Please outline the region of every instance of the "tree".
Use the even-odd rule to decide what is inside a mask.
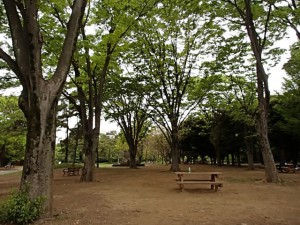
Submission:
[[[278,38],[278,32],[280,27],[274,25],[274,22],[272,12],[273,9],[271,1],[264,1],[260,2],[249,0],[240,1],[240,2],[229,0],[223,0],[226,4],[222,8],[222,10],[226,10],[227,14],[230,12],[232,17],[230,19],[236,28],[240,29],[237,25],[245,27],[245,32],[248,36],[255,62],[257,82],[257,88],[258,110],[256,127],[259,139],[264,162],[265,168],[265,180],[268,182],[277,182],[280,180],[278,175],[270,145],[268,135],[268,115],[270,96],[268,81],[268,77],[264,63],[264,50],[269,47],[272,39],[275,40]]]
[[[200,95],[198,99],[189,101],[187,94],[187,90],[193,86],[192,77],[199,76],[199,60],[204,53],[206,45],[209,41],[217,33],[212,31],[216,27],[212,27],[209,19],[202,12],[198,1],[191,1],[187,4],[181,1],[162,1],[158,6],[152,16],[140,23],[136,30],[136,46],[132,63],[134,70],[145,76],[145,81],[150,88],[149,91],[153,92],[151,99],[152,116],[153,120],[161,130],[170,145],[172,162],[170,170],[175,171],[180,170],[179,165],[178,131],[182,122],[185,118],[201,99]]]
[[[82,47],[75,56],[72,64],[75,77],[70,78],[72,82],[71,87],[75,86],[77,90],[65,95],[75,107],[78,111],[83,128],[84,142],[85,140],[84,149],[85,154],[84,163],[84,171],[81,177],[82,181],[93,181],[94,177],[93,173],[94,169],[96,154],[98,148],[100,128],[100,120],[102,113],[102,104],[105,92],[105,87],[107,76],[110,70],[117,66],[117,62],[120,52],[124,51],[126,44],[124,39],[130,32],[134,24],[147,14],[155,4],[156,0],[150,1],[110,1],[107,0],[103,1],[96,1],[92,6],[93,10],[91,10],[92,14],[82,25],[81,29]],[[94,24],[94,28],[97,28],[94,35],[87,35],[87,31],[90,19]]]
[[[147,90],[139,80],[138,77],[131,77],[127,75],[123,76],[114,76],[111,83],[107,85],[107,89],[108,93],[114,93],[114,95],[107,99],[107,104],[105,108],[105,112],[108,118],[110,118],[117,122],[124,134],[127,143],[129,147],[130,159],[130,168],[137,168],[136,161],[136,157],[138,148],[138,144],[140,143],[147,133],[150,124],[148,120],[149,118],[149,95],[147,94]]]
[[[45,214],[49,216],[52,212],[53,192],[52,187],[56,124],[56,115],[58,100],[62,91],[70,65],[78,34],[78,30],[81,23],[81,19],[84,13],[86,2],[85,0],[75,0],[72,6],[67,29],[61,51],[57,61],[57,65],[53,74],[44,74],[48,72],[45,66],[43,69],[43,36],[39,19],[44,13],[39,11],[42,4],[47,4],[36,0],[30,1],[21,1],[3,0],[6,15],[9,27],[12,46],[9,50],[13,52],[13,57],[0,46],[0,58],[5,62],[18,78],[23,88],[22,92],[19,99],[19,105],[25,115],[27,123],[27,133],[26,142],[25,159],[21,182],[21,188],[25,185],[29,185],[29,193],[31,198],[42,196],[46,198],[44,205]]]

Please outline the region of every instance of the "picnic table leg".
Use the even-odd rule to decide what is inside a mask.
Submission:
[[[215,192],[219,191],[218,190],[219,185],[215,185]]]
[[[183,174],[178,174],[178,178],[180,182],[184,181],[183,180]],[[182,192],[184,188],[184,184],[183,183],[180,183],[179,186],[181,192]]]
[[[215,182],[216,178],[216,175],[212,174],[211,175],[211,180],[209,181]],[[211,188],[211,190],[214,189],[214,185],[212,183]]]

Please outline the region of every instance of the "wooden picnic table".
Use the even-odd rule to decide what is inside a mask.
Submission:
[[[292,164],[281,164],[283,165],[278,164],[280,165],[276,165],[276,167],[278,171],[278,172],[287,173],[291,172],[295,173],[296,171],[296,169],[294,165]]]
[[[222,172],[176,172],[174,173],[178,176],[177,183],[179,186],[180,190],[183,191],[184,189],[184,185],[187,184],[209,184],[211,187],[212,190],[213,188],[216,192],[218,189],[218,187],[222,187],[223,185],[223,183],[222,182],[218,180],[218,176],[222,174]],[[208,177],[209,178],[204,178],[204,177]]]
[[[63,176],[68,175],[68,176],[72,176],[79,175],[80,169],[82,168],[78,167],[71,167],[63,169]]]

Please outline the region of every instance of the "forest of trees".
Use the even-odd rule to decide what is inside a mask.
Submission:
[[[80,180],[88,183],[94,180],[94,169],[98,162],[117,162],[122,152],[130,151],[130,168],[135,168],[140,161],[170,163],[170,171],[180,171],[180,163],[211,163],[221,166],[225,164],[235,165],[248,164],[248,169],[254,169],[254,163],[264,164],[265,180],[269,182],[279,182],[275,163],[292,161],[294,165],[298,164],[300,140],[300,90],[299,85],[300,53],[299,44],[300,32],[299,1],[291,0],[256,1],[252,0],[200,0],[182,1],[154,0],[36,1],[2,0],[0,4],[0,86],[2,93],[0,97],[0,166],[10,162],[20,163],[23,167],[21,187],[28,184],[31,198],[46,196],[44,207],[46,214],[51,214],[53,197],[52,185],[54,162],[83,163],[84,167]],[[281,92],[271,94],[269,88],[270,69],[285,59],[288,54],[288,59],[282,67],[286,74]],[[101,118],[117,123],[121,129],[119,134],[114,131],[100,135]],[[278,46],[279,41],[295,36],[297,41],[286,46]],[[57,141],[56,129],[66,130],[65,138]],[[6,94],[21,86],[20,96]],[[75,125],[70,126],[69,121],[78,121]]]

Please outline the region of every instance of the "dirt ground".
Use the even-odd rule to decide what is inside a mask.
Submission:
[[[169,171],[169,166],[147,164],[139,169],[118,168],[118,167],[96,169],[96,181],[92,183],[78,183],[79,176],[63,176],[62,169],[56,169],[54,176],[54,218],[38,220],[35,224],[56,225],[60,224],[103,225],[195,225],[300,225],[300,173],[281,173],[280,177],[284,180],[282,184],[268,184],[261,182],[265,172],[260,168],[250,172],[245,168],[219,167],[208,165],[191,165],[192,171],[223,171],[221,178],[224,184],[217,193],[211,190],[208,185],[196,185],[186,186],[184,192],[180,192],[175,180],[177,176]],[[0,176],[0,200],[5,199],[13,187],[19,187],[20,173]],[[181,165],[181,170],[187,170],[188,165]]]

